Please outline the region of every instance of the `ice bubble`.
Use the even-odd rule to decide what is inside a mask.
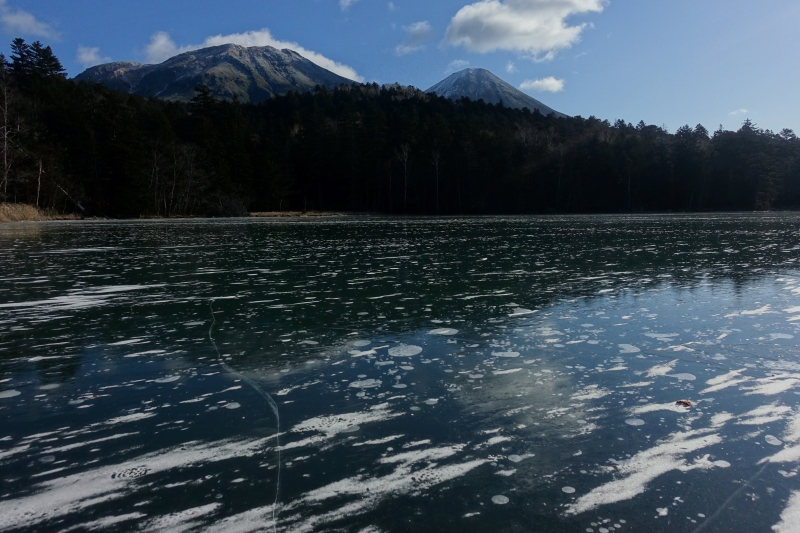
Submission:
[[[392,386],[394,387],[392,388],[401,389],[407,388],[407,386],[406,384],[398,383]]]
[[[316,345],[320,344],[316,341],[310,340],[305,340],[301,341],[297,344],[312,345]]]
[[[238,403],[236,402],[232,402],[224,405],[223,407],[227,409],[232,410],[240,408],[242,406]]]
[[[686,373],[681,373],[677,374],[669,374],[668,377],[670,377],[683,381],[692,381],[696,380],[696,376],[692,374]]]
[[[364,374],[360,374],[357,376],[359,379],[363,379],[367,377],[368,376]]]
[[[421,409],[420,407],[416,406],[411,406],[410,409],[412,411],[420,411]]]
[[[412,345],[399,345],[388,350],[388,354],[393,357],[411,357],[419,354],[422,352],[422,348],[420,346]]]
[[[713,462],[714,465],[720,468],[727,468],[731,466],[731,464],[727,461],[722,460],[718,460]]]
[[[177,381],[180,379],[180,375],[172,375],[174,376],[169,376],[162,378],[156,379],[155,382],[158,383],[169,383]]]
[[[507,496],[501,495],[496,495],[492,497],[491,501],[496,504],[499,505],[503,505],[508,504],[510,500]]]
[[[58,384],[48,384],[40,387],[40,390],[53,390],[58,388],[62,385]]]
[[[576,489],[570,486],[564,486],[561,491],[567,494],[572,494],[576,492]]]
[[[401,365],[399,368],[406,371],[410,371],[414,370],[414,367],[412,366],[405,365]]]
[[[771,445],[778,446],[782,445],[783,443],[782,441],[775,437],[771,435],[766,435],[765,438],[765,442]]]
[[[53,463],[56,459],[55,456],[51,455],[45,455],[39,459],[39,462],[45,464]]]
[[[628,344],[619,344],[620,352],[621,353],[629,354],[632,353],[639,353],[640,349],[638,347]]]
[[[434,335],[452,336],[458,333],[458,329],[446,328],[439,328],[429,331],[429,334]]]
[[[659,516],[663,517],[668,515],[669,509],[665,507],[666,508],[657,508],[656,511],[657,511]]]
[[[19,391],[15,390],[8,390],[4,391],[0,391],[0,399],[9,398],[15,397],[20,395],[21,394]]]
[[[382,384],[382,380],[372,379],[367,379],[365,380],[355,381],[349,384],[349,388],[367,389],[380,387]]]
[[[522,461],[523,460],[521,456],[515,454],[513,455],[508,456],[508,460],[514,463],[518,463]]]
[[[482,374],[469,374],[469,377],[472,379],[480,379],[484,377],[484,375]]]
[[[509,358],[515,358],[520,356],[520,352],[509,351],[505,351],[507,352],[492,352],[492,355],[496,357]]]
[[[356,341],[352,344],[356,347],[363,347],[367,346],[371,344],[371,341],[367,340],[359,340],[357,341]]]
[[[429,399],[424,402],[424,403],[431,406],[434,405],[435,405],[440,401],[437,399]]]
[[[635,418],[630,418],[625,420],[625,423],[632,426],[641,426],[645,424],[643,420]]]

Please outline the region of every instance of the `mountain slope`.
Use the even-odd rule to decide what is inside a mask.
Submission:
[[[432,93],[454,100],[465,97],[475,101],[482,98],[486,103],[497,104],[502,101],[504,106],[518,109],[527,108],[532,111],[537,108],[544,116],[552,113],[557,117],[567,117],[565,115],[556,111],[512,86],[487,70],[478,68],[470,68],[455,73],[430,88],[425,92]]]
[[[257,103],[291,91],[308,92],[318,85],[330,88],[354,82],[321,67],[288,49],[281,50],[271,47],[249,47],[227,44],[184,53],[157,65],[147,65],[131,62],[117,62],[92,67],[77,76],[75,81],[92,81],[104,84],[111,88],[146,97],[152,96],[175,101],[189,101],[195,94],[195,86],[202,84],[211,88],[213,97],[230,100],[235,97],[241,102]]]

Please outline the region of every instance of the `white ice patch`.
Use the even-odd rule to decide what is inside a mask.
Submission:
[[[665,376],[672,371],[679,360],[677,359],[668,363],[654,366],[647,371],[647,377],[654,377]]]
[[[706,447],[721,443],[723,439],[717,434],[707,434],[709,430],[699,430],[672,434],[652,448],[640,452],[628,460],[621,463],[617,472],[620,477],[601,485],[567,506],[566,514],[575,515],[595,509],[601,506],[631,499],[645,492],[649,483],[658,477],[673,470],[688,471],[700,468],[708,468],[711,464],[705,456],[690,464],[682,456]]]
[[[758,395],[773,396],[790,390],[800,383],[800,379],[791,375],[782,374],[756,380],[757,385],[750,387],[742,387],[747,391],[745,395]]]
[[[114,465],[110,465],[43,482],[34,486],[35,491],[21,498],[0,500],[0,531],[24,527],[29,528],[69,515],[79,514],[96,505],[124,497],[139,484],[141,477],[119,476],[120,472],[137,471],[146,476],[192,465],[202,465],[242,457],[251,457],[263,453],[264,447],[275,438],[271,437],[246,441],[227,440],[203,444],[194,442],[137,457],[126,462]]]
[[[764,439],[766,443],[775,446],[779,446],[783,445],[783,442],[779,439],[771,435],[765,435]]]
[[[356,381],[350,383],[349,388],[367,389],[380,387],[382,385],[382,381],[377,379],[368,379],[364,380]]]
[[[638,415],[660,411],[669,411],[681,413],[686,413],[686,408],[674,402],[666,402],[668,403],[654,404],[648,404],[638,405],[628,409],[627,412],[633,415]]]
[[[576,394],[572,395],[571,399],[575,401],[587,401],[591,400],[600,399],[609,395],[613,393],[606,389],[598,387],[597,385],[591,385],[586,387],[582,390]]]
[[[150,521],[144,526],[143,533],[158,533],[168,531],[171,533],[180,533],[201,525],[198,519],[217,511],[222,505],[218,503],[213,503],[202,506],[188,509],[182,511],[168,514],[154,519]]]
[[[633,345],[629,344],[619,344],[618,346],[620,350],[620,353],[624,354],[628,354],[639,353],[641,350],[637,347]]]
[[[800,522],[800,490],[792,493],[784,510],[781,515],[781,521],[777,524],[771,527],[775,533],[797,533]]]
[[[398,439],[403,437],[405,435],[394,435],[385,438],[367,441],[353,444],[353,447],[369,446],[374,445],[379,445],[387,443]]]
[[[680,335],[676,333],[670,334],[648,333],[645,333],[644,335],[651,338],[664,342],[670,342],[672,338],[678,337]]]
[[[401,345],[388,349],[388,354],[393,357],[411,357],[420,354],[423,350],[420,346],[412,345],[407,345],[401,344]]]
[[[498,505],[503,505],[508,504],[510,500],[507,496],[503,495],[496,495],[491,498],[492,502]]]
[[[430,331],[429,330],[429,334],[433,335],[450,336],[458,334],[458,329],[446,328],[438,328]]]
[[[772,308],[769,304],[754,310],[744,310],[740,312],[736,312],[729,314],[725,315],[726,318],[741,316],[758,316],[775,313]]]
[[[736,424],[743,425],[753,425],[757,426],[779,421],[784,419],[786,415],[792,411],[790,407],[781,405],[777,403],[761,406],[741,415],[740,419]]]
[[[738,370],[734,370],[711,379],[705,382],[706,384],[711,386],[699,392],[701,394],[705,394],[722,390],[748,381],[752,378],[745,377],[740,379],[739,375],[747,370],[745,369]]]
[[[492,352],[492,356],[504,358],[516,358],[520,356],[520,352],[510,351],[506,351],[502,352]]]
[[[15,397],[20,395],[21,394],[19,391],[15,390],[11,390],[1,391],[0,394],[0,399],[5,399]]]
[[[154,380],[156,384],[157,383],[163,384],[170,383],[177,381],[182,377],[178,375],[172,375],[174,376],[169,376],[162,378],[161,378]]]
[[[678,374],[667,374],[666,378],[667,377],[669,377],[683,381],[692,381],[696,380],[696,376],[692,374],[686,373],[680,373]]]
[[[144,420],[156,416],[156,412],[148,412],[146,413],[136,413],[113,418],[106,421],[101,424],[104,425],[114,425],[126,423],[130,423],[139,421]]]
[[[463,451],[463,445],[450,446],[411,451],[379,459],[379,464],[396,466],[394,471],[381,477],[372,477],[361,475],[337,481],[326,486],[310,491],[295,499],[281,511],[281,522],[288,530],[306,532],[319,530],[322,525],[362,514],[374,509],[385,498],[400,494],[416,497],[436,486],[464,475],[489,461],[485,459],[475,459],[460,463],[442,465],[443,461],[451,458]],[[340,502],[336,509],[323,513],[309,513],[308,508],[329,500]],[[245,531],[259,531],[265,529],[262,523],[256,528]],[[288,514],[297,511],[294,515]]]
[[[312,432],[321,434],[281,446],[283,450],[318,444],[331,439],[338,434],[346,432],[350,428],[376,422],[381,422],[398,417],[404,414],[390,411],[388,403],[383,403],[374,406],[364,412],[349,413],[338,415],[316,417],[297,424],[291,429],[289,433],[299,433]]]
[[[521,368],[514,368],[516,369],[502,370],[494,371],[493,374],[496,375],[507,375],[516,373],[522,370]]]

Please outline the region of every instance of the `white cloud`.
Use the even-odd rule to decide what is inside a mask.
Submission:
[[[397,8],[394,3],[390,1],[389,3],[388,1],[388,9],[391,11],[395,11]]]
[[[468,67],[470,63],[465,60],[453,60],[448,66],[444,73],[445,74],[449,74],[458,71],[462,70]]]
[[[532,59],[539,60],[552,59],[558,50],[569,47],[580,40],[580,36],[587,24],[569,26],[565,20],[573,15],[591,12],[601,12],[608,0],[484,0],[462,7],[452,19],[446,33],[445,42],[454,46],[461,45],[474,52],[484,53],[500,50],[510,50],[530,55]]]
[[[101,56],[99,47],[92,47],[78,46],[76,59],[83,67],[88,68],[100,64],[110,62],[112,58],[105,56]]]
[[[395,50],[397,55],[404,55],[421,50],[425,48],[425,44],[432,36],[433,30],[429,22],[424,21],[414,23],[409,26],[402,27],[408,34],[406,42],[397,46]]]
[[[50,25],[38,20],[32,14],[17,8],[8,7],[6,0],[0,0],[0,25],[5,33],[14,35],[15,37],[20,35],[46,38],[53,39],[59,39],[59,34]]]
[[[519,71],[518,70],[515,65],[512,61],[507,62],[506,71],[508,73],[516,73]]]
[[[559,92],[564,89],[565,81],[562,79],[557,79],[551,76],[545,78],[533,80],[524,80],[519,88],[525,91],[550,92]]]
[[[740,109],[730,112],[729,115],[733,116],[742,115],[748,113],[748,110],[743,108],[741,109]]]
[[[339,0],[339,4],[342,11],[346,10],[347,9],[352,5],[359,1],[360,0]]]
[[[345,78],[360,82],[365,81],[353,68],[330,59],[316,52],[305,49],[297,43],[288,41],[281,41],[274,38],[269,30],[265,28],[259,31],[253,31],[235,34],[211,36],[205,39],[203,43],[195,45],[177,46],[167,32],[159,32],[153,35],[145,50],[148,63],[160,63],[178,54],[203,48],[227,44],[235,44],[248,47],[259,46],[269,46],[279,49],[289,49],[318,65]]]

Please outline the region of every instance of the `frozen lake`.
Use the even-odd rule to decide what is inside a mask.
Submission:
[[[752,215],[373,219],[367,218],[0,224],[0,531],[423,532],[797,531],[800,515],[800,215]]]

